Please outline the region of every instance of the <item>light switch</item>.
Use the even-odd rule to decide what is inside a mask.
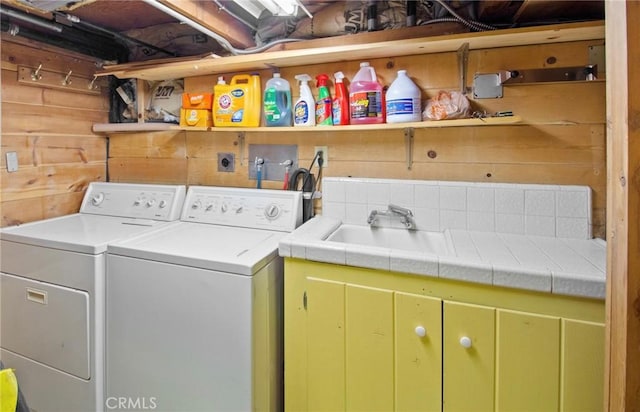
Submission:
[[[15,152],[7,152],[6,155],[6,161],[7,171],[10,172],[14,172],[18,170],[18,160],[17,153]]]

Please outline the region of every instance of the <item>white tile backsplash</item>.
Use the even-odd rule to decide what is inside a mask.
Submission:
[[[560,191],[557,195],[557,215],[560,217],[565,217],[584,218],[588,217],[587,205],[591,203],[587,200],[588,192],[583,190],[581,191],[573,191]]]
[[[570,186],[523,184],[405,180],[332,177],[323,178],[323,214],[340,219],[346,223],[364,225],[371,210],[386,209],[390,202],[413,210],[415,223],[420,230],[443,231],[449,229],[461,229],[475,231],[581,239],[591,239],[591,189],[585,186]],[[398,226],[389,221],[389,225]]]
[[[391,185],[384,183],[366,183],[367,193],[367,204],[381,204],[388,205],[391,199],[390,194]]]
[[[366,225],[369,212],[368,208],[366,204],[354,203],[347,203],[345,210],[346,216],[344,222],[349,224]],[[333,217],[338,217],[336,216],[330,216]]]
[[[483,212],[469,211],[467,214],[467,229],[474,231],[480,231],[495,232],[496,225],[495,224],[495,215],[492,210],[492,212]]]
[[[339,202],[344,203],[346,202],[345,187],[345,182],[337,180],[323,179],[322,182],[322,194],[324,202]]]
[[[525,214],[528,216],[555,216],[555,192],[547,190],[525,190]]]
[[[440,193],[439,188],[437,181],[432,184],[424,184],[421,182],[414,184],[414,194],[415,206],[417,207],[429,209],[439,209],[440,201]]]
[[[467,215],[465,211],[456,210],[452,210],[440,209],[440,232],[449,229],[467,229]]]
[[[478,212],[489,212],[494,213],[495,209],[495,189],[491,187],[483,187],[479,185],[477,186],[467,187],[467,210]]]
[[[414,185],[405,183],[399,183],[390,185],[390,203],[409,208],[413,208],[415,204],[414,191]]]
[[[329,201],[325,198],[325,194],[323,193],[322,215],[331,216],[341,220],[342,221],[346,221],[346,206],[345,202],[337,202]]]
[[[556,219],[552,216],[547,216],[525,215],[525,234],[529,235],[546,236],[550,236],[554,237],[556,233]]]
[[[351,182],[347,181],[345,184],[345,202],[349,204],[350,203],[367,204],[367,184],[360,180],[355,180]],[[324,178],[323,181],[328,179]],[[327,189],[325,187],[325,192]]]
[[[511,189],[506,187],[506,183],[495,189],[495,199],[496,213],[511,214],[524,214],[524,191],[520,189],[516,188]],[[515,187],[518,185],[512,185]]]
[[[465,211],[467,202],[466,199],[466,187],[457,185],[453,186],[454,185],[440,185],[440,209],[449,210]]]
[[[516,214],[496,213],[496,231],[502,233],[520,234],[520,235],[524,234],[524,214]]]

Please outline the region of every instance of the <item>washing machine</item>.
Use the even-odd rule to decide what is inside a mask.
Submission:
[[[143,410],[192,412],[197,411],[279,411],[283,404],[283,259],[278,256],[278,244],[281,238],[296,228],[302,221],[302,198],[300,192],[200,186],[189,188],[180,222],[155,232],[108,245],[107,296],[106,396],[111,402],[122,401],[131,410]]]
[[[26,400],[33,411],[87,412],[104,410],[104,317],[106,258],[107,244],[112,241],[155,230],[179,219],[186,192],[185,186],[126,184],[95,182],[88,185],[79,213],[5,228],[0,231],[0,317],[0,358],[6,366],[14,369]]]

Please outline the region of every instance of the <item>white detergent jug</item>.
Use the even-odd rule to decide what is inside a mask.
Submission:
[[[399,70],[396,78],[387,91],[386,96],[386,123],[417,122],[422,121],[421,103],[421,91],[407,74],[406,70]]]

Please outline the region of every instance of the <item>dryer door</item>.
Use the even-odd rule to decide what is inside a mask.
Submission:
[[[89,324],[89,294],[86,292],[14,276],[2,273],[0,277],[0,291],[1,295],[0,322],[2,341],[2,348],[25,357],[84,379],[89,379],[91,375],[89,360],[90,333]]]

